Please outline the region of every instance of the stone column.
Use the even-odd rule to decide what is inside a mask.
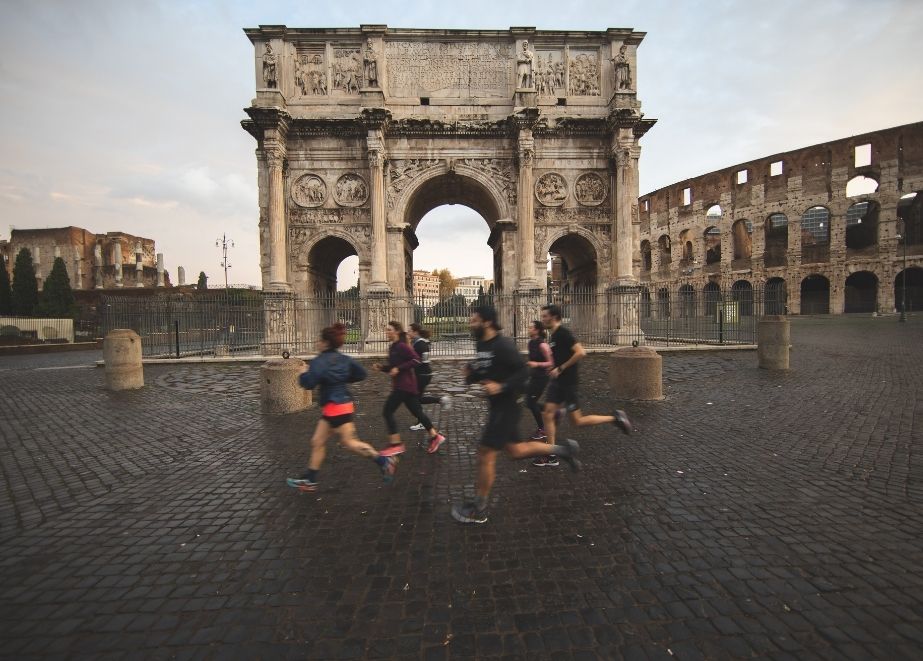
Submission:
[[[383,136],[380,129],[374,128],[369,130],[367,140],[370,175],[370,197],[372,234],[371,257],[371,276],[370,291],[391,292],[387,279],[387,247],[385,202],[384,191],[384,151]]]
[[[519,280],[518,287],[520,291],[532,290],[542,288],[535,275],[535,236],[534,213],[533,175],[534,153],[534,141],[531,129],[527,128],[520,128],[518,139],[519,178],[518,195],[519,206],[518,229],[520,262],[519,263]]]
[[[119,239],[113,239],[113,255],[115,271],[115,286],[120,289],[123,286],[122,273],[122,257],[121,244]]]
[[[183,266],[179,266],[177,270],[177,280],[178,286],[185,286],[185,271]]]
[[[33,249],[33,262],[38,290],[41,291],[43,287],[43,280],[41,272],[41,250],[39,246],[35,246]]]
[[[164,259],[162,253],[157,253],[156,257],[157,259],[157,287],[165,287],[164,276]]]
[[[634,341],[643,342],[639,313],[641,287],[633,273],[633,220],[637,214],[638,184],[637,167],[640,150],[636,145],[631,128],[619,128],[613,142],[612,151],[616,164],[613,212],[610,272],[610,285],[607,292],[609,342],[616,344],[629,344]]]
[[[287,277],[285,210],[283,170],[285,155],[284,143],[276,135],[278,131],[268,129],[267,134],[273,134],[273,138],[267,138],[262,149],[268,166],[270,257],[270,281],[268,290],[286,292],[291,290]]]
[[[83,281],[82,262],[81,258],[78,253],[74,258],[74,271],[75,275],[74,282],[74,289],[83,289]]]
[[[103,262],[102,247],[100,243],[96,243],[94,247],[94,270],[95,288],[99,289],[103,288]]]

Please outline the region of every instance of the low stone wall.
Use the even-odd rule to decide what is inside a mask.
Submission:
[[[54,319],[23,317],[0,317],[0,335],[6,336],[13,335],[19,335],[35,333],[36,340],[62,340],[74,343],[73,319]],[[16,333],[12,332],[15,327]]]

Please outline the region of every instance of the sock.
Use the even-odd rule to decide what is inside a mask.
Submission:
[[[302,479],[306,479],[316,483],[317,476],[318,470],[313,469],[309,469],[303,474]]]
[[[487,508],[488,502],[488,497],[482,496],[476,496],[475,502],[478,510],[483,510]]]
[[[379,455],[375,457],[374,456],[373,461],[379,466],[383,466],[387,463],[388,459],[388,458],[384,456]]]

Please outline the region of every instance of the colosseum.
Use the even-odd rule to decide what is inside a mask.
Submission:
[[[639,276],[642,286],[642,310],[650,311],[653,300],[668,306],[671,298],[681,305],[667,315],[676,316],[700,299],[707,305],[726,287],[738,300],[752,301],[759,291],[766,291],[766,313],[833,314],[856,312],[889,313],[923,308],[923,194],[923,121],[846,138],[749,161],[667,186],[639,198]]]

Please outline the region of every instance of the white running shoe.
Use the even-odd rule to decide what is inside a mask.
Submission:
[[[425,430],[424,424],[420,423],[416,423],[408,428],[412,431],[421,431]]]
[[[440,405],[442,410],[447,411],[452,409],[452,401],[451,396],[445,395],[440,398]]]

